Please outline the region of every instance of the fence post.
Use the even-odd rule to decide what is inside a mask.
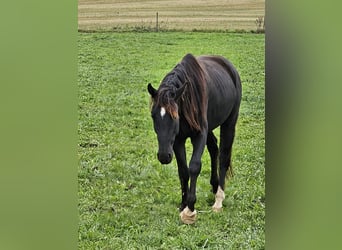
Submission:
[[[156,31],[157,33],[159,29],[158,22],[158,12],[156,12]]]

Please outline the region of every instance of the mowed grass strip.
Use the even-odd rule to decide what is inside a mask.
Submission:
[[[79,249],[263,249],[265,244],[265,173],[264,94],[264,48],[265,36],[260,34],[202,33],[180,33],[176,32],[156,33],[131,33],[79,33],[78,49],[79,122],[78,126],[79,136],[78,156],[79,154]],[[150,82],[157,87],[162,78],[189,52],[196,55],[207,54],[218,54],[229,58],[240,72],[243,86],[243,95],[232,158],[235,176],[227,182],[223,213],[216,214],[210,211],[215,197],[210,191],[210,160],[206,150],[202,158],[202,170],[198,179],[196,208],[198,212],[198,219],[195,225],[185,225],[180,222],[178,209],[181,192],[175,159],[167,166],[161,166],[156,157],[157,141],[153,130],[149,107],[149,95],[145,86]],[[189,155],[192,150],[188,142]]]
[[[80,0],[78,3],[78,26],[79,30],[112,30],[147,29],[154,29],[156,26],[156,11],[159,15],[159,25],[161,30],[182,30],[186,31],[193,30],[228,30],[232,31],[237,30],[242,30],[249,31],[258,29],[255,23],[256,18],[265,16],[265,0],[234,0],[200,1],[196,0],[184,1],[158,1],[154,0],[150,1],[119,1],[107,0],[103,1],[89,0]]]

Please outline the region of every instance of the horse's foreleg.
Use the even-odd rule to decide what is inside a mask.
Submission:
[[[193,152],[192,157],[190,161],[189,167],[190,187],[187,199],[187,207],[182,211],[180,215],[183,222],[187,224],[191,224],[195,222],[196,218],[195,201],[196,203],[196,188],[197,178],[201,170],[201,159],[204,149],[206,142],[207,133],[203,133],[195,137],[191,138],[191,141],[193,145]]]
[[[180,211],[184,211],[183,210],[187,205],[188,186],[189,174],[187,165],[186,161],[185,140],[185,139],[179,140],[181,139],[176,139],[173,148],[177,162],[178,170],[179,177],[181,185],[182,199],[180,207]]]

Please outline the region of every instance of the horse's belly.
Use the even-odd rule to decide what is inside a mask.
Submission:
[[[226,91],[213,91],[216,93],[210,93],[208,103],[207,117],[208,119],[208,126],[209,130],[212,130],[219,126],[226,120],[227,120],[234,106],[236,99],[236,89],[234,88],[230,88]]]

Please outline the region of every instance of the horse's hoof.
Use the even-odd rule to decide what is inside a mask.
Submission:
[[[196,214],[197,214],[196,210],[192,211],[187,207],[180,213],[180,215],[181,221],[186,224],[191,224],[195,223],[196,219]]]
[[[221,207],[213,205],[212,208],[213,212],[217,212],[217,213],[222,211],[224,209]]]

